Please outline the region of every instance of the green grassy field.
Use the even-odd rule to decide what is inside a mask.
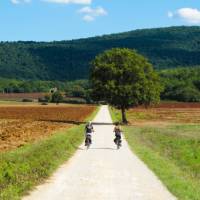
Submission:
[[[165,126],[161,126],[153,125],[149,126],[145,124],[134,125],[125,126],[123,127],[126,140],[131,148],[149,167],[162,181],[167,187],[178,199],[183,200],[200,200],[200,124],[178,124],[172,123]],[[112,109],[113,120],[119,120],[120,118],[119,111]],[[141,112],[138,118],[139,120],[141,115],[143,120],[146,118],[144,113]],[[129,112],[128,116],[131,116]]]
[[[17,200],[21,199],[21,196],[25,194],[36,185],[42,182],[54,172],[58,167],[60,165],[71,157],[83,141],[84,137],[84,125],[77,125],[66,131],[59,132],[56,134],[45,140],[40,141],[33,144],[29,144],[10,152],[4,153],[0,153],[0,200]],[[96,110],[87,120],[93,119],[99,109]]]

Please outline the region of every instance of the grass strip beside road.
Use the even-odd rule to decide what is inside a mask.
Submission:
[[[123,128],[125,137],[132,151],[138,155],[159,178],[166,186],[178,199],[183,200],[200,200],[200,125],[182,124],[176,125],[171,125],[164,127],[154,127],[146,126],[142,127],[132,126],[124,126]],[[115,113],[120,113],[116,109],[112,114],[114,120],[116,120]]]
[[[169,133],[165,126],[165,128],[153,128],[147,127],[143,128],[131,127],[124,127],[125,136],[128,143],[131,148],[149,167],[160,179],[175,196],[182,200],[196,200],[200,199],[200,167],[199,163],[200,157],[200,151],[199,140],[184,137],[178,134]],[[180,134],[184,129],[179,128]],[[200,125],[199,130],[200,132]]]
[[[53,173],[56,169],[73,155],[79,146],[83,142],[84,136],[84,125],[77,125],[65,131],[59,132],[55,134],[49,138],[35,143],[26,145],[13,151],[4,153],[0,153],[0,200],[17,200],[21,199],[21,196],[25,194],[35,186],[41,183]],[[87,120],[93,119],[97,112],[99,108],[97,108],[91,115]]]
[[[121,112],[113,107],[109,106],[109,112],[110,112],[113,123],[117,122],[121,122],[122,120],[121,116]]]

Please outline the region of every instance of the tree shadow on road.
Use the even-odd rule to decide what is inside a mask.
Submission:
[[[116,150],[116,148],[104,147],[92,147],[89,149],[100,150]]]
[[[90,147],[89,150],[118,150],[116,148],[106,147]],[[86,150],[86,148],[78,147],[77,146],[77,150]]]
[[[67,120],[48,120],[42,119],[38,121],[40,121],[54,122],[59,123],[64,123],[76,125],[86,124],[88,122],[83,121],[79,121]]]

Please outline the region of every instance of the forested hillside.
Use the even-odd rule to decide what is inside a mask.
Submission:
[[[161,80],[162,85],[163,83],[164,89],[161,95],[161,99],[165,99],[172,100],[190,102],[200,102],[200,67],[191,68],[193,67],[189,68],[183,68],[171,69],[163,70],[159,72]]]
[[[140,53],[148,57],[156,69],[174,68],[178,66],[193,66],[200,65],[200,27],[171,27],[169,28],[147,29],[128,32],[84,39],[68,41],[52,42],[4,42],[0,43],[0,78],[31,80],[71,80],[87,78],[89,73],[89,63],[97,54],[105,50],[114,47],[120,47],[135,48]]]

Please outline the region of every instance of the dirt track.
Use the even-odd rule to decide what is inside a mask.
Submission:
[[[28,196],[23,198],[23,200],[42,200],[46,199],[51,200],[128,200],[172,200],[177,198],[172,196],[157,178],[130,150],[125,140],[123,143],[123,147],[118,151],[113,143],[113,126],[104,123],[111,123],[111,119],[107,107],[103,106],[97,115],[94,121],[100,123],[100,124],[94,126],[95,130],[93,137],[93,143],[90,150],[85,150],[83,144],[71,160],[60,167],[50,179],[44,184],[39,186]]]

